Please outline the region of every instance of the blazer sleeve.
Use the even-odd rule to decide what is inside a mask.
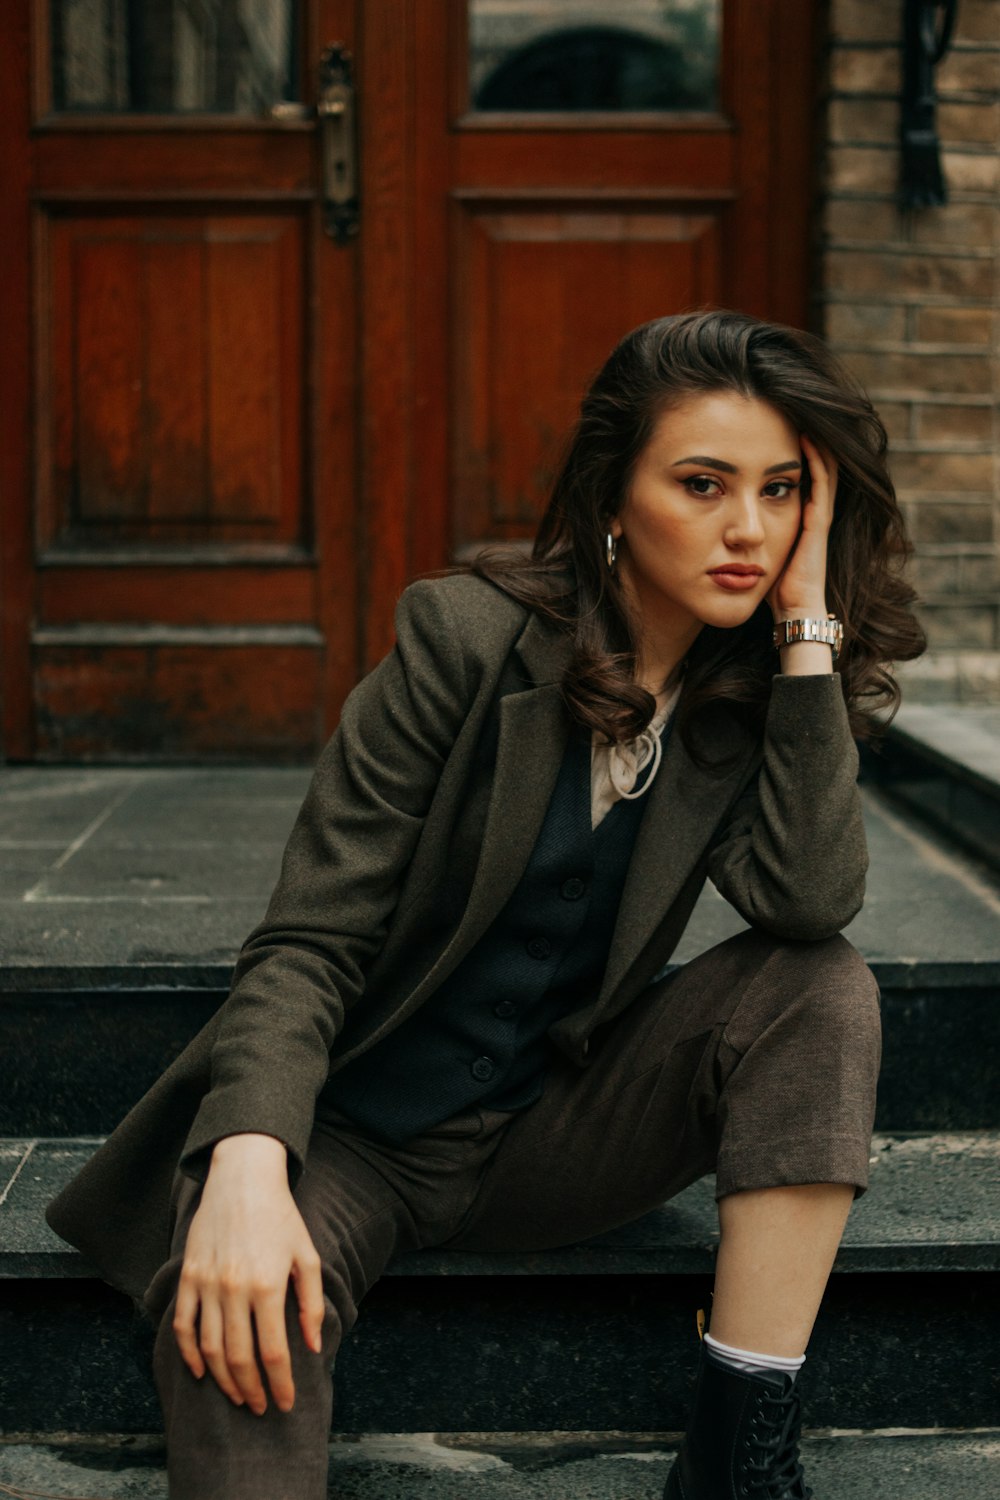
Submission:
[[[850,922],[863,903],[868,856],[857,777],[859,758],[850,730],[841,679],[838,674],[776,675],[773,679],[759,770],[736,803],[710,848],[707,874],[720,893],[752,925],[785,938],[815,940],[834,935]]]
[[[365,967],[382,946],[406,868],[412,856],[444,764],[467,712],[463,634],[445,588],[424,581],[407,588],[396,611],[397,645],[349,696],[338,728],[322,753],[284,853],[281,872],[264,918],[242,947],[211,1057],[211,1086],[201,1103],[181,1155],[181,1168],[196,1179],[206,1175],[211,1145],[223,1136],[249,1131],[273,1135],[287,1145],[292,1183],[299,1176],[313,1122],[316,1096],[327,1079],[330,1049],[348,1012],[363,993]]]

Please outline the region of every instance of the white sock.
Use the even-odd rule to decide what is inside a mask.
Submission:
[[[765,1371],[787,1372],[794,1380],[805,1360],[806,1356],[789,1357],[758,1353],[729,1346],[714,1338],[710,1333],[706,1332],[703,1337],[715,1357],[721,1362],[733,1368],[748,1373],[759,1373]]]

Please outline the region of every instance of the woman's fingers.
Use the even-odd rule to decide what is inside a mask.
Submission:
[[[199,1292],[193,1281],[182,1273],[176,1301],[173,1330],[182,1358],[197,1379],[203,1378],[206,1367],[199,1348],[196,1327],[196,1322],[200,1299]]]
[[[286,1323],[286,1293],[262,1295],[255,1300],[254,1308],[261,1362],[275,1403],[281,1411],[289,1411],[294,1404],[295,1393]]]
[[[255,1350],[251,1303],[242,1285],[224,1290],[222,1298],[224,1359],[228,1376],[252,1411],[261,1416],[268,1405]]]
[[[200,1326],[196,1336],[193,1316],[199,1305],[199,1292],[193,1288],[179,1293],[174,1329],[183,1359],[199,1378],[207,1368],[225,1394],[238,1405],[246,1404],[259,1416],[268,1408],[265,1381],[279,1410],[288,1411],[294,1406],[295,1390],[286,1320],[287,1276],[282,1286],[259,1283],[251,1289],[241,1283],[202,1289],[200,1296]],[[297,1286],[304,1289],[300,1294],[300,1318],[306,1345],[320,1353],[324,1307],[319,1258],[313,1250],[296,1276]]]
[[[275,1288],[259,1288],[250,1295],[242,1286],[230,1286],[221,1292],[184,1285],[179,1292],[173,1328],[183,1360],[199,1379],[207,1368],[223,1392],[238,1405],[247,1404],[258,1416],[268,1407],[262,1368],[277,1406],[284,1412],[293,1408],[295,1393],[285,1318],[286,1292]],[[199,1329],[195,1332],[195,1318],[200,1304]],[[256,1326],[257,1346],[253,1337]]]
[[[308,1249],[297,1256],[292,1271],[299,1307],[299,1321],[307,1346],[315,1353],[322,1353],[322,1333],[325,1316],[325,1305],[320,1258],[309,1239]]]
[[[832,518],[837,479],[837,465],[833,455],[820,449],[809,437],[803,434],[801,438],[801,443],[809,466],[811,483],[811,499],[815,504],[816,510],[828,527]]]
[[[222,1308],[215,1296],[203,1295],[201,1303],[199,1341],[201,1353],[210,1372],[223,1393],[238,1406],[245,1405],[245,1398],[231,1372],[227,1360],[225,1327]]]
[[[767,595],[768,603],[775,618],[826,612],[826,588],[828,537],[832,521],[837,477],[837,464],[832,454],[821,448],[805,434],[800,434],[800,440],[810,477],[810,493],[801,510],[801,528],[777,581]]]

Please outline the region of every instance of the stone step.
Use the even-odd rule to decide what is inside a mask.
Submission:
[[[645,1433],[589,1432],[337,1434],[330,1443],[329,1486],[340,1500],[506,1500],[659,1500],[680,1437],[674,1432]],[[955,1500],[994,1500],[1000,1468],[1000,1429],[967,1431],[817,1432],[806,1430],[801,1447],[803,1464],[817,1500]],[[0,1481],[10,1493],[86,1494],[116,1500],[141,1494],[145,1500],[167,1500],[165,1457],[161,1437],[110,1434],[78,1440],[0,1439]]]
[[[940,706],[904,703],[896,716],[880,753],[864,752],[865,775],[901,804],[944,832],[972,854],[986,861],[994,871],[1000,871],[1000,708],[993,706]]]
[[[558,1277],[384,1277],[366,1298],[357,1324],[338,1355],[335,1427],[343,1431],[681,1429],[689,1408],[697,1357],[696,1314],[710,1305],[711,1277],[620,1275]],[[996,1422],[1000,1358],[1000,1282],[995,1273],[897,1273],[831,1277],[801,1378],[811,1425],[848,1427],[981,1426]],[[99,1282],[68,1280],[0,1281],[0,1407],[7,1432],[155,1432],[161,1419],[149,1371],[150,1349],[145,1328],[134,1325],[129,1302]]]
[[[982,1130],[955,1134],[911,1133],[873,1137],[870,1189],[854,1204],[835,1264],[837,1272],[947,1271],[1000,1271],[1000,1132]],[[571,1247],[524,1254],[425,1250],[400,1257],[386,1273],[391,1276],[417,1277],[640,1274],[673,1275],[710,1274],[719,1238],[713,1176],[707,1176],[640,1220]],[[95,1274],[79,1254],[59,1239],[43,1220],[44,1207],[91,1156],[98,1140],[0,1139],[0,1278],[91,1278]]]
[[[309,776],[296,769],[237,768],[188,770],[0,768],[0,996],[158,993],[206,997],[206,1004],[225,992],[240,943],[262,916],[280,865],[281,852]],[[889,988],[996,987],[1000,981],[1000,882],[900,811],[880,786],[864,785],[863,800],[870,855],[866,903],[846,932]],[[681,963],[746,924],[709,886],[698,905],[674,958]]]
[[[111,1129],[223,1000],[238,944],[261,914],[303,780],[301,771],[230,772],[242,801],[210,771],[63,773],[69,780],[22,798],[25,808],[49,802],[47,831],[64,839],[82,814],[72,812],[77,802],[99,828],[56,871],[58,838],[42,846],[9,840],[0,874],[0,1051],[9,1064],[0,1102],[0,1135],[92,1135]],[[870,787],[863,793],[871,863],[865,908],[845,931],[873,968],[882,990],[885,1040],[877,1125],[886,1131],[1000,1128],[1000,1004],[1000,882]],[[673,959],[680,964],[744,927],[742,919],[708,886]],[[34,828],[26,810],[23,826],[11,820],[18,798],[0,809],[0,828],[28,839]],[[236,821],[250,801],[256,808],[254,840],[240,844]],[[129,788],[138,805],[130,824],[115,830]],[[239,879],[225,883],[222,868],[238,852]],[[51,867],[36,879],[43,855]]]
[[[107,1134],[160,1075],[225,998],[225,991],[177,988],[44,992],[0,996],[0,1053],[5,1059],[4,1089],[0,1092],[0,1135],[71,1136]],[[871,963],[882,992],[883,1054],[876,1126],[884,1131],[1000,1128],[1000,1003],[994,965],[984,963],[974,982],[968,982],[969,965],[941,965],[936,976],[928,967],[874,959]],[[727,912],[701,914],[728,926]]]
[[[709,1306],[717,1219],[708,1178],[644,1219],[579,1246],[527,1255],[430,1252],[400,1258],[370,1294],[337,1362],[337,1426],[345,1430],[641,1429],[684,1425],[697,1349],[696,1314]],[[995,1193],[998,1134],[978,1132],[958,1137],[916,1135],[875,1138],[872,1189],[855,1204],[816,1327],[802,1379],[813,1423],[854,1427],[987,1425],[995,1421],[1000,1362],[1000,1234]],[[129,1302],[108,1289],[43,1225],[42,1208],[93,1142],[5,1142],[7,1187],[0,1215],[0,1401],[7,1431],[153,1431],[160,1420],[148,1370],[148,1330],[133,1319]]]

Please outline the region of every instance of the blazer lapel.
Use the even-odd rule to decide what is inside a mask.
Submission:
[[[496,766],[480,857],[465,915],[454,941],[464,954],[474,944],[512,894],[531,856],[557,779],[568,738],[568,724],[560,689],[554,685],[547,685],[503,698],[499,707],[500,730]]]
[[[568,719],[560,687],[571,644],[562,632],[532,612],[515,648],[525,669],[525,691],[504,694],[499,705],[499,740],[481,853],[462,923],[443,957],[452,958],[454,949],[465,955],[513,893],[535,846],[568,743]]]
[[[512,894],[534,848],[556,781],[567,744],[569,724],[560,688],[570,649],[568,638],[538,615],[531,613],[515,649],[525,670],[525,690],[506,694],[500,701],[497,758],[481,852],[466,912],[453,940],[442,957],[451,963],[468,952]]]
[[[679,734],[672,732],[664,751],[663,762],[647,795],[648,799],[628,872],[605,976],[595,1008],[595,1014],[603,1010],[670,909],[725,812],[753,754],[754,746],[748,736],[732,768],[722,774],[701,769],[688,753]],[[730,728],[729,750],[740,746]]]
[[[570,648],[568,641],[542,619],[532,613],[515,649],[525,669],[523,690],[506,693],[500,700],[497,754],[480,855],[465,912],[454,935],[426,975],[408,997],[378,1029],[378,1035],[405,1019],[457,967],[511,896],[529,860],[548,807],[568,741],[569,723],[559,686]]]

